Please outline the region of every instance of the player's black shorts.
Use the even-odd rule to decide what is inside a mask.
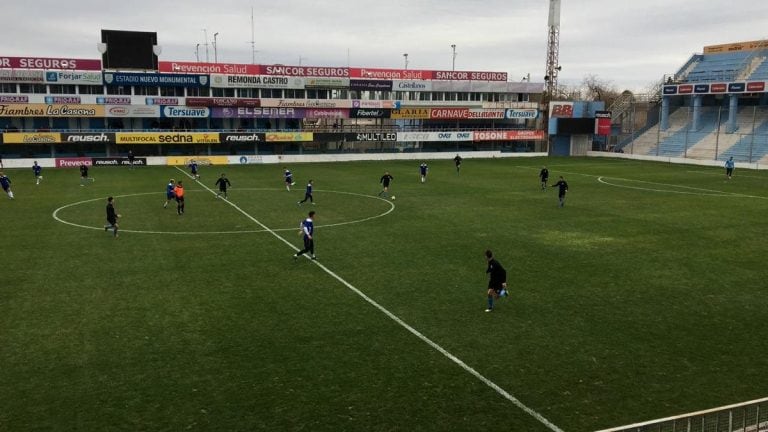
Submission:
[[[111,225],[116,225],[117,221],[117,219],[107,219],[108,223]]]
[[[177,196],[176,199],[177,202],[182,203],[184,202],[184,197],[182,196]]]
[[[726,170],[726,174],[730,176],[731,175],[732,175],[734,169],[732,168],[727,168]]]

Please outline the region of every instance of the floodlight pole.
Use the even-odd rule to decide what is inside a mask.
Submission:
[[[214,63],[218,63],[217,56],[217,37],[219,33],[220,32],[215,32],[213,36],[214,40],[213,39],[214,58]]]

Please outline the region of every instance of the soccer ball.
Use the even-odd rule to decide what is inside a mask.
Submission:
[[[391,200],[395,200],[397,198],[394,196],[395,195],[391,196]]]

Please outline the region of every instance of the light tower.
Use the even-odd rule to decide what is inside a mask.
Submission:
[[[558,72],[562,69],[559,63],[560,15],[560,10],[561,0],[550,0],[549,5],[547,60],[544,80],[546,85],[545,92],[545,98],[543,102],[546,104],[551,100],[557,91],[558,81]]]

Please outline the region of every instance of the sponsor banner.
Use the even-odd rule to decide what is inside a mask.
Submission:
[[[745,83],[729,83],[728,86],[728,92],[732,93],[737,92],[744,92],[745,88]]]
[[[338,133],[314,133],[313,141],[318,142],[334,142],[349,141],[346,136],[352,135],[356,136],[356,134]],[[355,141],[355,138],[351,139]]]
[[[139,166],[147,166],[147,158],[134,158],[132,165],[127,157],[100,157],[98,158],[92,158],[92,166],[132,166],[130,165]]]
[[[393,109],[391,112],[391,118],[396,119],[427,119],[431,118],[431,108],[405,108],[403,109]]]
[[[253,156],[240,156],[237,161],[241,164],[262,164],[263,160],[262,156],[255,155]]]
[[[710,91],[713,93],[725,93],[727,90],[727,85],[724,83],[712,83],[714,84],[710,84]]]
[[[682,84],[684,85],[679,85],[677,90],[679,94],[689,94],[693,93],[693,85],[689,84]]]
[[[393,80],[373,80],[353,79],[349,79],[349,87],[351,90],[370,91],[389,91],[393,90]]]
[[[0,83],[45,83],[45,72],[41,70],[0,70]]]
[[[260,100],[251,98],[238,98],[216,97],[207,98],[195,97],[187,97],[185,100],[185,106],[196,107],[200,106],[207,107],[260,107]]]
[[[313,133],[301,132],[294,133],[284,132],[278,132],[274,133],[265,133],[265,140],[268,142],[304,142],[313,140]]]
[[[472,81],[507,81],[508,75],[506,72],[491,72],[469,71],[434,71],[433,76],[433,80],[449,80]]]
[[[765,82],[751,82],[746,84],[746,90],[749,92],[761,92],[765,91]]]
[[[254,75],[262,74],[262,66],[253,64],[210,63],[183,62],[171,61],[158,61],[158,68],[159,72],[190,74],[231,74]]]
[[[349,118],[349,109],[304,109],[304,118],[311,119],[338,119]]]
[[[44,99],[45,104],[80,104],[82,99],[78,96],[45,96]]]
[[[433,71],[421,70],[397,69],[367,68],[349,68],[350,78],[376,79],[395,80],[428,80],[433,78]]]
[[[219,144],[219,133],[212,132],[208,133],[143,133],[139,132],[131,133],[121,133],[119,132],[115,134],[117,144]]]
[[[160,106],[127,105],[105,105],[106,117],[111,118],[160,118]]]
[[[101,86],[103,82],[102,72],[76,71],[45,71],[45,80],[47,83],[62,84],[72,84],[95,85]]]
[[[393,141],[398,141],[398,133],[359,133],[355,135],[355,141],[384,141],[388,142]]]
[[[198,156],[188,157],[184,156],[176,157],[172,157],[168,156],[166,160],[167,165],[175,166],[178,165],[187,166],[191,161],[195,161],[199,165],[203,166],[218,165],[227,165],[229,160],[228,156]]]
[[[429,119],[468,119],[470,115],[469,108],[431,108]]]
[[[543,130],[516,130],[512,131],[507,131],[507,140],[541,140],[545,139],[545,135]]]
[[[433,91],[433,86],[432,82],[428,81],[408,80],[392,80],[392,90],[397,91]]]
[[[675,85],[664,85],[663,88],[663,94],[666,95],[672,95],[677,94],[677,86]]]
[[[241,107],[229,108],[215,107],[211,109],[211,117],[216,118],[257,118],[288,119],[302,119],[305,115],[305,110],[300,108],[282,108],[260,107]]]
[[[703,54],[710,54],[730,52],[749,51],[759,50],[768,48],[768,40],[757,40],[755,41],[750,41],[734,43],[715,45],[705,46],[703,50]]]
[[[62,143],[114,143],[117,141],[114,133],[61,133]]]
[[[20,103],[28,103],[29,101],[29,97],[27,96],[18,96],[0,95],[0,103],[11,103],[15,104]]]
[[[26,133],[12,132],[10,133],[3,133],[3,143],[8,144],[46,144],[61,143],[61,133]]]
[[[611,125],[612,111],[595,111],[595,134],[603,136],[611,136]]]
[[[349,78],[305,78],[305,87],[310,88],[310,87],[323,88],[348,88],[350,84]]]
[[[49,104],[0,104],[0,117],[105,117],[104,105],[71,105]]]
[[[77,158],[55,158],[55,166],[58,168],[63,168],[78,167],[81,165],[92,166],[92,158],[81,157]]]
[[[102,97],[101,96],[96,98],[96,104],[115,105],[131,105],[132,101],[131,97],[114,97],[112,96]]]
[[[505,109],[473,109],[469,109],[469,119],[505,119]]]
[[[505,111],[504,118],[509,119],[536,119],[538,116],[538,109],[507,109]]]
[[[389,118],[391,114],[391,110],[382,108],[352,108],[349,113],[349,118]]]
[[[284,89],[305,89],[305,79],[300,77],[275,76],[261,75],[227,75],[215,74],[211,76],[211,87],[218,88],[261,88]]]
[[[146,105],[179,105],[179,98],[167,97],[148,97],[144,99]]]
[[[503,141],[526,140],[544,140],[544,130],[498,130],[496,131],[475,131],[473,134],[474,141]]]
[[[397,141],[442,141],[446,142],[451,141],[472,141],[473,137],[473,132],[401,132],[397,134]]]
[[[105,72],[103,75],[104,84],[109,85],[157,86],[160,87],[209,87],[209,75],[170,74],[148,73],[117,73]]]
[[[550,118],[573,118],[573,102],[550,102],[549,110],[549,114]]]
[[[236,144],[252,143],[256,143],[265,141],[265,135],[262,133],[219,133],[221,143]]]
[[[694,93],[700,94],[705,93],[709,93],[710,88],[709,84],[695,84],[694,87]]]
[[[268,66],[263,66],[263,74],[268,75],[298,76],[305,77],[339,77],[346,78],[350,77],[349,68],[345,67],[325,67],[303,66],[266,65]]]
[[[318,109],[323,108],[327,109],[334,108],[352,108],[351,100],[321,99],[262,99],[261,101],[262,107],[296,108],[313,108]]]
[[[210,109],[206,107],[197,107],[175,106],[164,106],[161,111],[162,117],[171,118],[208,118],[210,115]]]
[[[29,69],[85,70],[94,71],[102,71],[102,66],[100,60],[66,58],[45,58],[23,57],[0,57],[0,68]]]
[[[375,100],[352,100],[351,104],[352,108],[392,108],[394,104],[393,101]]]

